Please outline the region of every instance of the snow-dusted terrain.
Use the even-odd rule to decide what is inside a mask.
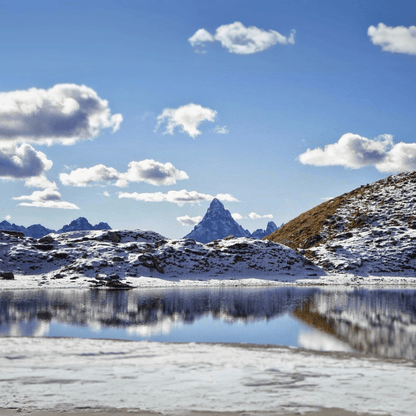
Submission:
[[[278,281],[289,282],[304,277],[314,278],[325,273],[299,253],[283,245],[271,242],[246,238],[234,238],[219,240],[205,245],[190,239],[169,240],[154,232],[148,231],[80,231],[49,235],[37,240],[10,233],[0,232],[0,278],[0,288],[47,287],[128,287],[165,286],[199,284],[222,284],[236,286],[244,279],[244,284],[267,284]],[[14,280],[8,280],[9,274],[13,272]]]
[[[413,416],[415,411],[416,373],[414,362],[402,360],[385,360],[345,353],[320,353],[286,348],[237,345],[187,344],[172,344],[99,340],[31,338],[0,338],[0,408],[39,409],[52,409],[62,411],[78,408],[108,407],[113,408],[151,410],[164,413],[182,415],[190,411],[228,411],[249,413],[253,411],[281,414],[285,411],[304,412],[321,408],[338,408],[375,415]]]
[[[268,237],[273,241],[281,241],[304,254],[316,264],[323,268],[331,274],[346,274],[364,277],[369,276],[396,276],[415,277],[416,270],[416,171],[392,176],[357,189],[325,203],[303,214]],[[345,281],[353,281],[349,276]]]

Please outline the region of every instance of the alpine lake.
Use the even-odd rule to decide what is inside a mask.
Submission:
[[[0,293],[0,336],[93,338],[167,342],[235,343],[285,346],[323,351],[341,351],[387,358],[416,359],[416,290],[412,288],[356,288],[339,286],[327,287],[292,287],[268,287],[197,289],[73,290],[7,290]]]

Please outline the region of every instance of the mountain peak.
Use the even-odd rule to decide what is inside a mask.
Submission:
[[[184,238],[191,238],[204,244],[217,239],[221,239],[230,235],[237,237],[250,237],[250,232],[246,230],[233,219],[229,210],[226,210],[223,204],[215,197],[211,202],[209,207],[201,222],[195,226],[195,228]]]
[[[212,207],[218,207],[216,206],[224,208],[224,206],[221,201],[216,198],[215,198],[211,201],[210,205],[210,209]]]
[[[111,228],[108,224],[104,223],[97,224],[96,226],[91,225],[88,220],[84,217],[80,217],[75,220],[74,220],[69,224],[62,227],[57,233],[61,233],[73,231],[95,230],[102,229],[111,229]]]

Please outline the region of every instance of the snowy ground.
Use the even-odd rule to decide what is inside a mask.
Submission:
[[[133,288],[158,288],[213,287],[237,287],[260,286],[306,286],[324,285],[328,286],[341,285],[365,287],[370,286],[388,286],[407,287],[416,286],[416,277],[390,276],[357,276],[353,274],[329,274],[325,276],[315,277],[283,274],[263,275],[254,278],[252,272],[245,275],[224,275],[220,276],[188,275],[177,277],[148,276],[128,277],[122,280]],[[51,279],[42,275],[16,275],[14,280],[0,280],[0,290],[19,289],[37,289],[41,288],[60,289],[82,289],[91,288],[91,278],[82,275],[76,280],[66,277],[59,279]]]
[[[381,415],[414,416],[416,385],[416,369],[413,361],[395,360],[383,360],[344,353],[322,353],[278,347],[263,347],[242,345],[178,344],[75,339],[0,338],[0,408],[45,409],[64,411],[77,407],[133,409],[150,410],[167,414],[182,414],[186,411],[241,412],[260,411],[305,412],[325,407]]]

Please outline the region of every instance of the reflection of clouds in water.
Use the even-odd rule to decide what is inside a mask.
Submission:
[[[315,350],[320,351],[332,351],[353,352],[357,352],[347,344],[338,340],[334,337],[323,332],[315,330],[308,332],[300,332],[298,339],[298,343],[300,347],[307,349]]]
[[[24,336],[41,337],[45,336],[49,333],[50,327],[49,322],[45,321],[30,320],[12,324],[7,326],[0,327],[0,334],[8,336]]]
[[[102,326],[100,322],[97,321],[90,323],[88,326],[92,332],[97,333],[98,333],[102,330]]]
[[[130,335],[134,335],[138,336],[147,337],[160,334],[168,334],[175,328],[183,326],[182,318],[179,315],[171,317],[163,318],[155,324],[132,326],[127,327],[127,333]]]

